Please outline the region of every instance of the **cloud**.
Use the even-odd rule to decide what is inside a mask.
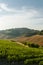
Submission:
[[[13,9],[8,7],[8,4],[2,3],[0,3],[0,10],[3,11],[3,10],[9,12],[15,12],[15,10],[13,10]]]
[[[28,10],[28,8],[23,6],[21,9],[12,8],[10,7],[9,9],[9,5],[4,3],[0,3],[0,11],[4,11],[3,10],[8,12],[19,13],[25,13],[26,10],[28,12],[29,10],[29,13],[33,12],[31,13],[38,13],[34,10],[30,9]]]
[[[10,14],[7,15],[7,13],[6,13],[6,15],[3,15],[0,17],[0,29],[16,28],[15,27],[28,27],[28,28],[33,28],[33,29],[43,29],[43,23],[42,22],[43,22],[43,17],[42,18],[37,18],[42,15],[40,14],[41,12],[38,11],[34,9],[28,9],[23,7],[22,9],[15,9],[15,8],[12,9],[12,8],[9,8],[7,4],[4,4],[4,3],[0,3],[0,12],[3,11],[3,10],[7,12],[9,12]],[[13,14],[10,13],[11,11]],[[42,23],[40,24],[40,23]],[[42,24],[42,25],[41,25]]]
[[[43,25],[41,25],[39,23],[42,23],[41,21],[43,21],[43,19],[34,19],[34,18],[32,19],[32,17],[34,17],[35,16],[35,14],[38,14],[36,12],[34,12],[34,10],[28,11],[28,12],[26,11],[24,14],[23,13],[22,14],[21,13],[20,14],[18,13],[18,14],[3,15],[2,17],[0,17],[0,29],[16,28],[15,27],[28,27],[28,28],[32,28],[32,29],[42,29],[43,28]],[[38,25],[39,24],[39,25]]]

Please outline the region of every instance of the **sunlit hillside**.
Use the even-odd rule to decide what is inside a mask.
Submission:
[[[11,65],[9,64],[14,65],[19,65],[17,64],[22,65],[29,65],[27,64],[32,65],[34,65],[32,64],[37,65],[38,64],[39,65],[40,63],[43,59],[43,48],[38,47],[40,48],[28,47],[27,48],[25,44],[25,46],[18,44],[18,42],[15,42],[11,40],[0,40],[0,64],[5,65]]]

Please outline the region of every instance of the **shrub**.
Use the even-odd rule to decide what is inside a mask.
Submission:
[[[30,44],[28,44],[29,47],[38,48],[39,48],[39,45],[34,43]]]

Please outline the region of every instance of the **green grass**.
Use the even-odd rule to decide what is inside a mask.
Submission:
[[[0,40],[0,59],[4,59],[3,58],[10,62],[11,61],[17,61],[18,62],[23,61],[25,65],[29,65],[28,64],[30,65],[32,63],[36,63],[36,64],[41,62],[42,60],[43,62],[43,48],[35,48],[27,47],[17,44],[17,42],[13,42],[9,40]]]

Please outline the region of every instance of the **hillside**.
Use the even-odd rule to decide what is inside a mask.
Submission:
[[[36,30],[25,28],[15,28],[13,29],[1,30],[0,31],[0,39],[14,39],[15,41],[22,42],[27,41],[41,45],[43,45],[43,30],[39,31],[40,30]]]
[[[18,42],[13,42],[9,40],[0,40],[0,65],[38,65],[42,64],[43,65],[43,48],[38,48],[26,47],[17,43]]]
[[[39,46],[42,45],[43,45],[43,30],[41,31],[34,30],[25,28],[15,28],[17,29],[12,29],[4,30],[0,31],[0,65],[41,65],[42,64],[43,65],[43,46]],[[26,44],[27,45],[23,44],[23,42],[27,42],[28,44],[28,45]],[[32,43],[31,42],[36,44],[34,45],[35,44],[30,44]],[[2,41],[2,39],[3,39],[3,40]],[[22,43],[21,44],[21,42],[22,42]],[[28,43],[28,42],[29,42],[30,43]]]
[[[15,41],[22,42],[28,41],[29,42],[35,43],[41,45],[43,45],[43,35],[33,35],[35,36],[27,37],[19,37],[14,39]]]
[[[0,30],[0,39],[6,39],[19,37],[23,36],[26,37],[32,36],[37,34],[41,34],[43,35],[43,31],[42,30],[41,33],[40,32],[40,31],[31,29],[25,28],[16,28],[14,29],[10,29],[4,30]]]

